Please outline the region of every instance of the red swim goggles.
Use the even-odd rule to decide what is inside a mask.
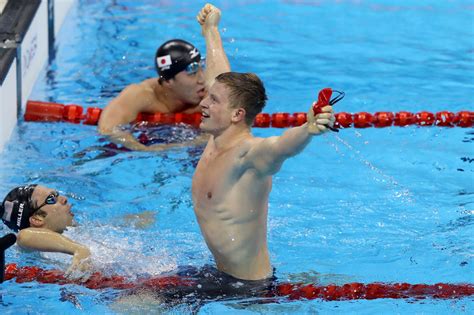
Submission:
[[[332,106],[344,98],[345,94],[344,92],[331,89],[332,88],[325,88],[320,91],[318,95],[318,99],[316,103],[313,107],[313,111],[314,115],[321,113],[321,108],[325,106],[330,105]],[[337,132],[339,132],[339,130],[338,129],[333,127],[329,127],[330,130]],[[331,99],[333,92],[338,93],[335,97]]]

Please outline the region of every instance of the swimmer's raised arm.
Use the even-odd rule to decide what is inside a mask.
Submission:
[[[314,102],[307,115],[308,122],[300,126],[289,129],[280,136],[261,139],[256,140],[245,157],[244,165],[248,167],[252,167],[256,169],[260,175],[265,176],[272,175],[279,171],[283,163],[286,159],[295,155],[302,151],[310,141],[313,135],[319,135],[329,130],[334,124],[335,119],[332,106],[326,106],[321,109],[321,113],[314,115],[313,108]]]
[[[218,29],[218,25],[221,17],[221,11],[216,7],[208,3],[201,10],[197,16],[197,20],[201,26],[202,30],[202,35],[204,36],[206,43],[206,63],[205,78],[207,89],[213,84],[216,76],[222,73],[231,71],[230,64],[224,50],[221,37]]]
[[[70,269],[81,268],[82,261],[90,257],[90,250],[84,245],[77,243],[58,233],[44,228],[27,228],[19,231],[17,239],[17,244],[21,247],[26,249],[47,252],[58,252],[73,255],[73,260]]]

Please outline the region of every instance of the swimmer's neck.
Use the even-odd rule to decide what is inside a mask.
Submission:
[[[237,125],[232,125],[223,132],[219,134],[214,134],[212,138],[213,142],[212,143],[214,148],[213,149],[219,152],[224,151],[235,146],[243,140],[248,138],[252,138],[253,136],[251,133],[250,127],[244,124]]]
[[[173,113],[180,112],[192,107],[197,106],[195,105],[186,103],[182,100],[170,89],[163,86],[157,82],[154,86],[153,91],[155,97],[158,101],[160,103],[167,109],[166,113]]]

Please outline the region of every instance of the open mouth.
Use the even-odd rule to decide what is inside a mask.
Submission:
[[[203,119],[204,118],[209,118],[210,116],[210,115],[204,112],[203,111],[201,115]]]
[[[203,88],[197,91],[198,96],[203,97],[205,96],[206,92],[205,93],[205,88]]]

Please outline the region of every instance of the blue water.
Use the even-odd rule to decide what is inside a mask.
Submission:
[[[270,200],[268,236],[272,262],[278,279],[326,284],[354,282],[474,283],[474,153],[472,128],[393,128],[348,129],[316,138],[300,155],[286,162],[275,178]],[[474,82],[474,5],[469,1],[293,1],[215,1],[223,12],[220,28],[233,71],[256,72],[265,82],[269,99],[266,112],[305,112],[319,89],[329,86],[346,92],[346,98],[336,105],[336,110],[346,112],[473,110]],[[28,182],[41,183],[58,189],[70,198],[80,225],[65,234],[91,247],[96,268],[104,272],[115,272],[132,277],[161,274],[185,265],[201,266],[212,261],[193,214],[190,190],[193,172],[202,148],[188,148],[159,153],[119,152],[103,147],[105,143],[92,126],[57,123],[28,123],[20,121],[7,147],[0,155],[0,191],[2,195],[14,186]],[[70,13],[58,38],[56,60],[46,67],[37,82],[31,99],[102,107],[127,84],[154,76],[153,58],[156,47],[169,38],[181,38],[194,42],[203,52],[205,47],[195,16],[204,1],[88,1],[82,0]],[[115,313],[152,312],[189,313],[193,305],[166,306],[149,300],[139,304],[116,300],[116,292],[90,290],[76,286],[41,285],[34,283],[19,284],[9,281],[0,288],[2,313]],[[327,302],[316,300],[247,305],[238,300],[208,302],[197,311],[201,314],[229,313],[365,313],[426,314],[473,313],[473,299],[416,301],[386,299],[369,301]],[[66,269],[71,257],[59,254],[28,254],[14,247],[7,252],[7,261],[50,268]],[[179,139],[193,136],[196,131],[180,126],[173,129]],[[279,135],[279,129],[254,129],[257,136]]]

